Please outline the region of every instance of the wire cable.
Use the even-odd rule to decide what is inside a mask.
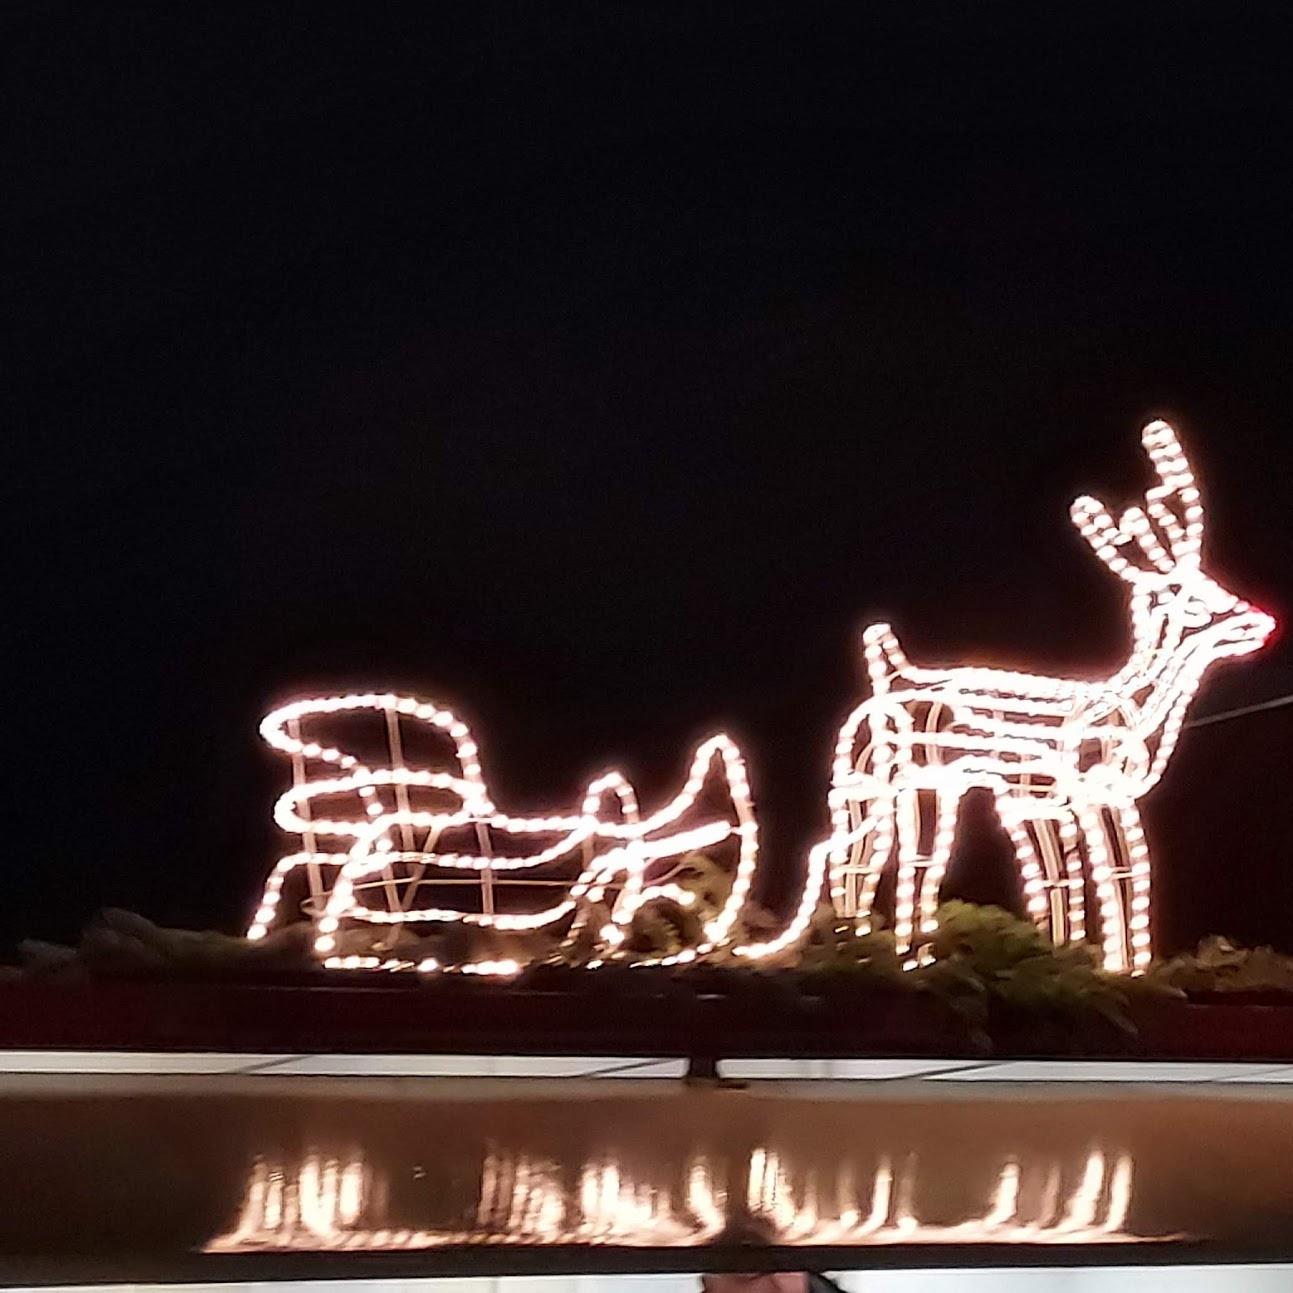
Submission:
[[[1256,704],[1202,717],[1186,723],[1185,728],[1196,728],[1293,704],[1293,692]]]

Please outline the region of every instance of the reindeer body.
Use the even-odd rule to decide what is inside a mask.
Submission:
[[[1116,526],[1102,505],[1084,497],[1072,507],[1075,523],[1105,563],[1131,585],[1132,652],[1113,677],[1088,682],[974,667],[920,668],[909,663],[888,625],[872,625],[863,636],[872,695],[845,722],[837,743],[831,795],[832,834],[816,864],[829,864],[832,896],[838,910],[868,930],[880,875],[896,856],[894,929],[902,948],[934,929],[939,890],[951,851],[959,802],[972,787],[989,791],[1016,851],[1027,910],[1059,943],[1085,939],[1088,882],[1096,897],[1105,968],[1141,972],[1150,958],[1150,861],[1136,803],[1161,776],[1202,675],[1215,660],[1254,651],[1274,627],[1271,619],[1217,586],[1199,567],[1203,516],[1192,474],[1171,428],[1160,422],[1147,425],[1142,437],[1160,481],[1140,507],[1128,508]]]

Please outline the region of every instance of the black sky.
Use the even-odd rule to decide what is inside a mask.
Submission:
[[[411,688],[450,702],[478,728],[496,797],[517,809],[569,802],[587,773],[621,762],[651,795],[678,780],[687,740],[726,725],[748,750],[774,870],[785,885],[820,826],[833,726],[862,693],[856,632],[872,616],[891,617],[912,655],[1096,672],[1126,647],[1118,587],[1068,527],[1067,500],[1085,488],[1123,499],[1147,482],[1135,434],[1148,415],[1175,416],[1194,451],[1210,506],[1209,562],[1223,580],[1286,619],[1293,614],[1293,280],[1287,45],[1279,6],[731,5],[79,5],[30,2],[6,9],[5,309],[17,347],[8,370],[12,669],[11,821],[0,936],[70,936],[100,904],[127,905],[164,921],[238,928],[277,846],[267,813],[284,771],[259,749],[254,723],[271,700],[340,682]],[[1293,946],[1293,709],[1193,732],[1146,812],[1161,864],[1159,920],[1170,944],[1218,930]],[[1198,714],[1293,692],[1293,654],[1284,642],[1206,686]]]

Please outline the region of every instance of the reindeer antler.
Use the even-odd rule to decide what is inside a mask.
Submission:
[[[1202,545],[1204,514],[1195,478],[1173,428],[1166,422],[1159,420],[1148,424],[1142,431],[1142,440],[1160,483],[1147,492],[1147,508],[1167,536],[1172,554],[1177,562],[1198,558]]]
[[[1159,482],[1147,492],[1143,507],[1133,505],[1124,510],[1116,524],[1104,504],[1087,494],[1076,499],[1070,510],[1074,523],[1100,558],[1114,572],[1129,582],[1151,574],[1170,575],[1182,564],[1198,562],[1203,530],[1203,511],[1195,479],[1172,426],[1160,420],[1146,424],[1141,437]],[[1135,559],[1130,561],[1124,550],[1132,548]]]

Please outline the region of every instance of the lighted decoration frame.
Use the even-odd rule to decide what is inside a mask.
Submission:
[[[831,798],[833,831],[828,851],[832,895],[840,911],[868,928],[878,877],[891,858],[896,858],[895,934],[901,947],[934,927],[939,890],[951,850],[959,801],[974,786],[989,790],[1014,844],[1028,910],[1058,944],[1087,937],[1085,865],[1097,899],[1105,969],[1142,971],[1150,960],[1150,860],[1136,804],[1162,777],[1203,674],[1214,662],[1258,649],[1275,627],[1273,619],[1220,587],[1200,567],[1204,517],[1196,482],[1172,427],[1158,420],[1146,426],[1141,437],[1158,479],[1141,506],[1128,507],[1115,524],[1103,503],[1084,495],[1072,504],[1072,520],[1100,559],[1129,586],[1133,650],[1113,676],[1091,682],[970,667],[931,669],[911,666],[887,624],[872,625],[863,636],[872,694],[846,721],[837,743]]]
[[[1158,482],[1115,522],[1103,504],[1084,495],[1071,506],[1074,523],[1100,559],[1128,585],[1133,648],[1126,663],[1108,679],[1066,679],[969,666],[926,668],[910,665],[888,625],[871,625],[862,636],[872,695],[850,714],[837,739],[829,799],[831,831],[808,855],[804,886],[786,928],[764,941],[739,941],[738,932],[758,860],[758,836],[744,760],[730,738],[718,734],[697,747],[683,790],[666,805],[644,818],[629,782],[615,771],[592,782],[577,814],[522,818],[498,812],[485,787],[478,748],[465,724],[439,705],[394,694],[347,695],[293,702],[267,715],[260,729],[269,745],[292,758],[295,785],[277,801],[275,820],[304,844],[276,864],[247,935],[262,939],[279,917],[287,877],[306,868],[317,952],[330,967],[513,974],[523,967],[515,957],[468,960],[455,964],[391,950],[344,954],[337,939],[345,925],[466,924],[510,933],[552,927],[608,909],[590,966],[619,954],[636,912],[655,901],[692,902],[694,896],[669,878],[684,855],[735,840],[736,862],[728,895],[704,916],[702,941],[667,958],[637,958],[636,963],[684,963],[722,949],[754,961],[790,951],[802,939],[827,883],[836,910],[865,934],[871,927],[879,880],[891,866],[895,874],[893,931],[911,966],[923,956],[921,936],[932,932],[962,797],[976,787],[989,791],[1015,849],[1026,908],[1057,944],[1098,937],[1105,969],[1140,973],[1150,960],[1150,859],[1136,803],[1162,776],[1204,672],[1216,661],[1255,652],[1274,629],[1274,619],[1221,588],[1200,568],[1204,518],[1196,482],[1171,426],[1156,420],[1141,434]],[[379,713],[386,724],[388,759],[380,766],[306,732],[308,723],[355,712]],[[419,768],[405,764],[401,723],[426,726],[449,742],[443,767]],[[428,872],[479,887],[479,910],[418,903]],[[558,900],[525,912],[497,910],[499,887],[518,883],[556,886]],[[718,781],[725,792],[725,812],[705,811],[704,790]],[[496,846],[530,838],[546,843],[510,854]],[[477,843],[470,851],[442,841],[465,830]],[[446,803],[415,808],[411,794],[438,794]],[[1088,884],[1098,906],[1097,930],[1086,919]],[[339,798],[352,806],[339,817],[323,807]]]

